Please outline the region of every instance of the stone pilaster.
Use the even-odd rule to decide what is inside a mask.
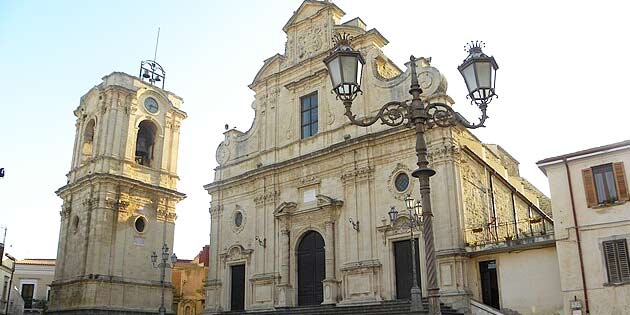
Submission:
[[[290,231],[284,228],[280,233],[280,248],[279,250],[281,259],[280,274],[280,285],[278,285],[277,298],[277,302],[276,307],[288,307],[293,306],[293,289],[290,283],[289,271],[290,265]]]
[[[335,255],[334,232],[334,221],[326,221],[325,226],[325,279],[323,280],[324,298],[322,304],[336,304],[337,302],[339,282],[335,277]]]

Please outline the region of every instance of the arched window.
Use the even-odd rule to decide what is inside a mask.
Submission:
[[[185,308],[185,315],[192,315],[191,310],[191,308],[188,304]]]
[[[84,131],[81,151],[82,157],[82,161],[88,160],[92,158],[93,152],[93,147],[95,128],[95,120],[93,119],[88,122],[88,123]]]
[[[156,132],[157,128],[151,121],[145,120],[140,123],[136,141],[135,159],[138,164],[146,166],[151,167],[153,162],[154,156],[154,151]]]

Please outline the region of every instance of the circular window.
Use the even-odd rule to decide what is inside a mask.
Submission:
[[[396,176],[394,183],[395,187],[398,192],[402,192],[406,191],[409,185],[409,176],[405,173],[401,173]]]
[[[141,233],[144,232],[144,231],[146,227],[146,218],[142,216],[140,216],[135,220],[134,225],[134,226],[137,232]]]
[[[79,217],[75,215],[73,219],[72,226],[74,234],[75,233],[78,231],[79,219]]]
[[[238,227],[240,227],[242,225],[243,221],[243,216],[241,212],[239,211],[240,212],[236,212],[234,219],[234,224]]]

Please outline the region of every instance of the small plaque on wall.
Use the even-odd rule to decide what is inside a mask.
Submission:
[[[143,237],[135,236],[133,239],[133,241],[134,245],[143,246],[145,245],[145,239]]]

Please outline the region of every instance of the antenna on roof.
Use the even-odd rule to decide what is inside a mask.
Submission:
[[[158,29],[156,43],[154,55],[154,59],[152,60],[157,61],[156,57],[157,57],[158,44],[159,42],[160,27],[158,27]]]

